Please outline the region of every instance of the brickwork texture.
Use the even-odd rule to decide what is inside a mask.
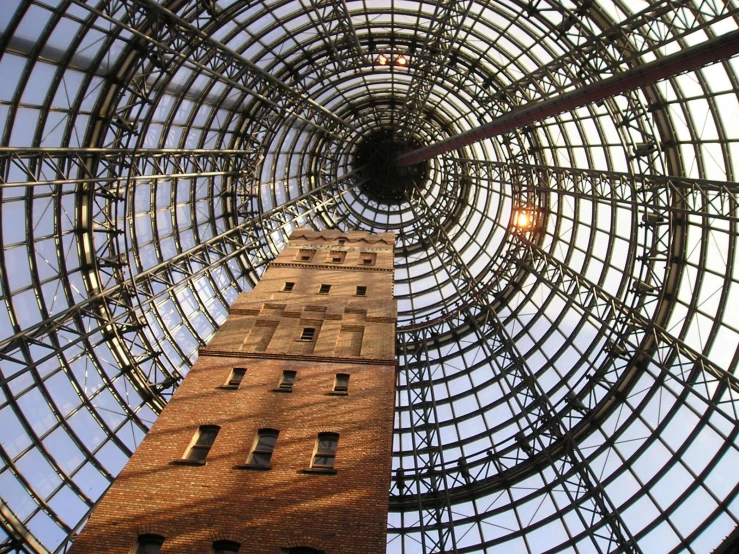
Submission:
[[[230,316],[200,356],[164,411],[93,513],[70,553],[129,554],[136,551],[139,535],[162,535],[161,553],[202,554],[210,552],[214,541],[229,540],[240,544],[240,554],[280,554],[296,547],[309,547],[328,554],[376,554],[384,552],[390,479],[396,361],[394,356],[396,309],[393,297],[393,235],[298,229],[252,292],[242,294],[232,306]],[[248,463],[260,429],[279,431],[268,467]],[[311,467],[319,432],[339,435],[332,467]],[[218,433],[203,462],[188,460],[202,426],[215,426]],[[337,374],[349,374],[348,390],[334,390]],[[235,367],[247,370],[238,386],[228,384]],[[295,371],[292,387],[279,387],[284,371]],[[311,339],[304,338],[306,328],[314,330]]]

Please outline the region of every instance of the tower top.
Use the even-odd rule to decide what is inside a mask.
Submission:
[[[321,239],[328,241],[335,241],[340,239],[344,239],[348,242],[355,242],[364,241],[368,243],[383,243],[393,246],[395,241],[395,234],[392,232],[373,234],[366,231],[351,231],[347,232],[336,230],[326,230],[316,231],[309,228],[297,228],[289,235],[289,240],[304,239],[312,240]]]

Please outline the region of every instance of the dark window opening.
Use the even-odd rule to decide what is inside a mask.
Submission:
[[[297,259],[301,261],[311,261],[315,252],[314,250],[301,249],[298,254]]]
[[[247,462],[250,466],[259,468],[270,469],[271,457],[273,453],[279,433],[279,430],[269,429],[259,429],[257,437],[254,446]]]
[[[286,292],[292,292],[295,284],[294,282],[285,282],[285,283],[282,290]]]
[[[333,390],[336,392],[348,392],[348,387],[349,379],[350,375],[348,374],[338,373],[340,374],[336,374],[334,386]]]
[[[311,328],[307,327],[302,329],[302,333],[299,340],[306,341],[310,341],[314,340],[315,332],[315,328]]]
[[[226,385],[227,387],[234,388],[238,388],[240,385],[244,377],[246,372],[246,368],[235,368],[232,370]]]
[[[366,296],[367,288],[367,286],[357,286],[356,289],[356,295],[359,296]]]
[[[212,548],[214,554],[238,554],[240,548],[240,544],[236,542],[232,541],[224,540],[214,541]]]
[[[338,443],[339,435],[335,433],[319,433],[316,443],[316,446],[311,465],[312,468],[331,469],[334,467],[335,457]]]
[[[319,291],[319,294],[328,294],[330,290],[331,286],[330,284],[321,284]]]
[[[163,536],[152,534],[143,534],[138,537],[134,554],[159,554],[162,545],[165,539]]]
[[[376,253],[369,252],[360,253],[361,261],[362,265],[370,266],[375,264],[377,257]]]
[[[284,370],[277,390],[284,392],[292,392],[293,386],[296,376],[296,371]]]
[[[201,426],[198,430],[194,439],[193,443],[189,449],[185,458],[187,461],[204,463],[219,431],[219,427],[215,426]]]

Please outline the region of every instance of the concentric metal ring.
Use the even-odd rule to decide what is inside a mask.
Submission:
[[[356,157],[362,141],[381,128],[398,141],[428,144],[466,131],[525,105],[561,95],[736,29],[736,8],[718,0],[637,4],[628,2],[263,2],[21,0],[0,14],[0,90],[2,229],[2,377],[0,474],[2,547],[60,552],[139,442],[241,290],[249,290],[295,226],[396,232],[399,378],[387,552],[600,552],[712,552],[737,526],[737,346],[739,342],[737,250],[737,81],[734,59],[531,124],[429,160],[422,181],[368,194]]]

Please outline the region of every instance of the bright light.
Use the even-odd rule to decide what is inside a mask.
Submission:
[[[407,66],[408,62],[408,60],[401,54],[395,57],[395,64],[399,66]]]
[[[532,215],[528,212],[524,211],[519,211],[514,214],[513,223],[516,227],[522,230],[526,230],[531,227],[533,223],[533,219]]]
[[[377,64],[383,66],[388,65],[389,61],[388,57],[384,54],[380,54],[377,58]]]

